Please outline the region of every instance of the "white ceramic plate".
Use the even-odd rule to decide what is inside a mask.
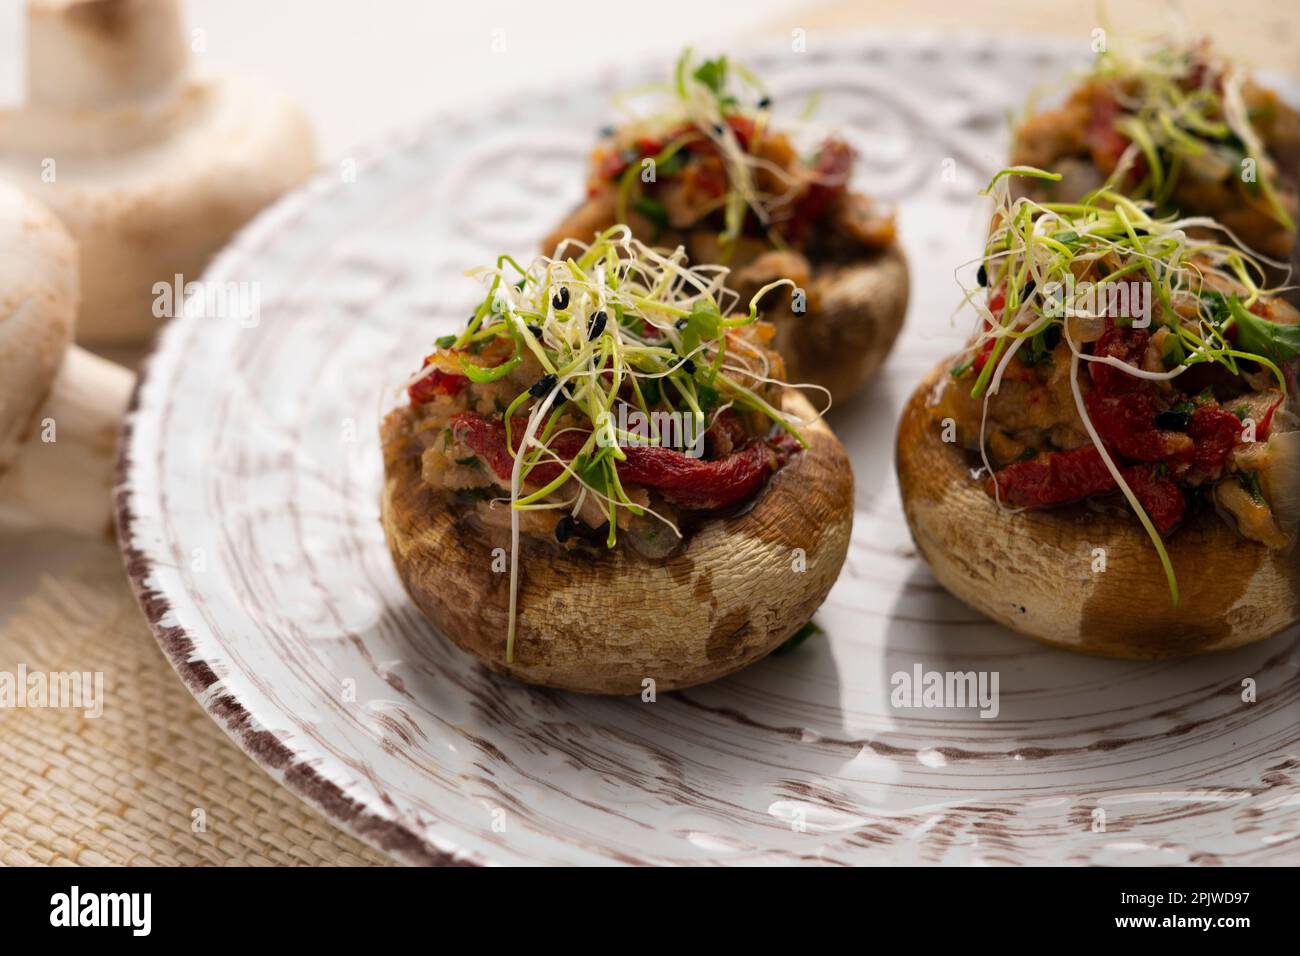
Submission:
[[[857,511],[849,561],[817,620],[827,634],[719,683],[645,702],[538,691],[489,674],[431,632],[405,596],[387,553],[376,511],[382,469],[376,431],[381,406],[435,337],[460,326],[480,288],[461,273],[505,250],[522,256],[581,195],[585,158],[599,127],[612,119],[607,92],[667,69],[607,72],[580,87],[518,98],[512,107],[438,120],[358,160],[354,180],[333,169],[261,218],[210,269],[208,283],[255,283],[258,315],[187,316],[167,328],[138,393],[123,457],[121,528],[132,577],[164,649],[201,702],[254,757],[347,828],[405,861],[532,863],[1187,863],[1275,863],[1300,859],[1300,632],[1245,649],[1181,663],[1137,664],[1094,660],[1044,648],[990,625],[940,590],[914,552],[901,514],[892,463],[895,420],[915,381],[964,334],[951,324],[955,268],[978,252],[983,221],[974,196],[1006,151],[1005,118],[1035,82],[1057,75],[1086,56],[1036,41],[872,36],[796,54],[784,49],[738,51],[770,84],[779,112],[795,113],[808,92],[823,91],[818,119],[842,127],[863,155],[855,186],[897,206],[915,289],[907,327],[877,384],[831,416],[856,469]],[[922,670],[997,672],[1000,713],[891,706],[891,675]],[[1257,682],[1257,702],[1242,702],[1243,679]]]

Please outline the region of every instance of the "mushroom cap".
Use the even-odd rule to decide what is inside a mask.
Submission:
[[[315,164],[314,140],[304,114],[287,99],[250,78],[225,76],[187,79],[173,95],[96,111],[48,109],[35,105],[0,115],[0,175],[40,196],[60,217],[81,246],[83,302],[78,332],[84,340],[102,342],[141,340],[156,331],[162,317],[154,315],[155,284],[197,280],[210,257],[253,215],[310,176]]]
[[[872,378],[888,354],[902,326],[909,297],[909,276],[907,262],[897,241],[879,252],[868,254],[853,263],[813,264],[808,291],[808,314],[793,313],[787,298],[778,309],[766,311],[764,317],[776,327],[775,346],[785,359],[790,382],[808,382],[828,389],[835,403],[843,402],[862,389]]]
[[[545,541],[521,535],[517,630],[514,661],[506,663],[510,574],[493,572],[493,548],[510,546],[489,538],[453,511],[421,479],[419,456],[400,451],[402,425],[396,412],[383,423],[386,477],[381,517],[396,567],[412,599],[438,631],[492,669],[530,683],[588,693],[639,694],[647,677],[661,690],[689,687],[735,672],[768,654],[809,620],[836,580],[847,553],[853,515],[853,478],[844,450],[820,420],[802,429],[810,445],[778,471],[748,512],[709,520],[696,527],[676,553],[662,560],[644,558],[623,545],[595,556],[562,550]],[[786,389],[784,410],[810,422],[813,409],[797,391]]]
[[[38,202],[10,186],[0,183],[0,472],[7,470],[35,425],[34,416],[46,398],[73,334],[78,302],[77,246],[59,220]]]
[[[178,0],[27,0],[28,96],[33,103],[72,109],[98,109],[127,100],[163,93],[183,76],[190,58]]]
[[[963,602],[1013,630],[1052,645],[1101,656],[1132,659],[1167,659],[1239,646],[1271,636],[1300,620],[1300,564],[1295,553],[1274,551],[1242,538],[1219,516],[1202,511],[1164,540],[1182,595],[1176,608],[1152,543],[1134,515],[1118,509],[1099,510],[1080,503],[1047,510],[1008,511],[1000,507],[971,474],[964,450],[941,439],[941,424],[928,409],[935,389],[953,363],[940,364],[917,388],[903,411],[897,438],[897,469],[904,510],[915,542],[939,583]],[[1103,549],[1106,570],[1093,572],[1097,549]]]

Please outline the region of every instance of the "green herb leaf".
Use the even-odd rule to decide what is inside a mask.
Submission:
[[[796,648],[811,636],[823,633],[821,629],[814,621],[810,620],[779,646],[773,653],[778,655],[788,653]]]
[[[727,72],[727,60],[725,56],[721,56],[715,59],[704,61],[694,72],[694,78],[712,90],[715,95],[722,96],[726,84]]]
[[[1272,322],[1257,316],[1244,307],[1237,296],[1233,295],[1228,300],[1228,307],[1238,329],[1237,345],[1243,351],[1269,358],[1276,362],[1285,362],[1300,356],[1300,325],[1284,325]]]
[[[634,201],[633,208],[644,216],[655,226],[656,230],[664,230],[668,225],[668,216],[666,208],[662,202],[647,196],[643,196]]]
[[[1165,338],[1162,350],[1162,363],[1167,370],[1182,365],[1186,359],[1186,354],[1180,339],[1175,335],[1171,334]]]

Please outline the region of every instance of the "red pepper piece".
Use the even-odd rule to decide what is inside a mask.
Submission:
[[[1138,368],[1148,347],[1150,337],[1147,330],[1117,327],[1111,318],[1107,318],[1105,330],[1094,344],[1093,356],[1113,358]],[[1091,362],[1088,366],[1090,376],[1096,388],[1107,394],[1113,394],[1145,389],[1150,391],[1150,384],[1122,370],[1103,363]]]
[[[1091,115],[1085,138],[1093,163],[1103,175],[1108,175],[1115,170],[1123,153],[1129,146],[1130,140],[1115,129],[1115,124],[1121,113],[1119,102],[1108,92],[1099,89],[1093,94]],[[1140,180],[1146,173],[1145,156],[1139,155],[1135,160],[1130,174]]]
[[[1228,455],[1240,441],[1242,433],[1242,422],[1235,415],[1216,406],[1200,406],[1194,412],[1187,432],[1195,445],[1192,463],[1195,469],[1208,477],[1217,477],[1221,472]]]
[[[514,459],[507,449],[504,422],[500,420],[490,422],[472,411],[453,416],[449,422],[454,439],[465,444],[481,458],[501,480],[510,480]],[[515,418],[513,428],[514,445],[517,449],[523,433],[518,423],[526,423],[525,419]]]
[[[997,473],[996,478],[1003,499],[1013,506],[1033,508],[1061,504],[1116,490],[1118,486],[1095,446],[1090,445],[1068,451],[1041,454],[1030,460],[1013,463]],[[1159,532],[1165,534],[1181,521],[1185,511],[1185,500],[1181,490],[1174,480],[1150,464],[1120,469],[1124,478]],[[990,477],[985,485],[991,495],[994,490],[994,479]]]
[[[1042,453],[1032,459],[1011,463],[986,481],[986,488],[991,495],[998,489],[1005,502],[1018,507],[1038,507],[1065,503],[1112,490],[1117,486],[1095,446],[1087,445],[1070,451]]]
[[[438,395],[456,396],[469,384],[468,377],[446,372],[440,369],[435,369],[411,385],[408,389],[409,400],[414,404],[422,404],[431,401]],[[425,368],[430,363],[426,359]]]
[[[743,150],[748,151],[753,138],[754,128],[754,122],[750,118],[740,115],[732,115],[727,118],[727,122]]]
[[[997,342],[996,338],[990,337],[983,342],[973,362],[973,367],[976,372],[981,372],[991,357]],[[995,318],[999,318],[1005,306],[1005,282],[991,293],[988,304],[989,311]],[[983,323],[985,332],[991,330],[993,326],[986,318]]]
[[[1088,370],[1095,387],[1084,397],[1089,417],[1104,443],[1124,457],[1140,461],[1153,462],[1187,454],[1190,450],[1188,439],[1177,432],[1156,428],[1155,415],[1161,410],[1153,384],[1107,364],[1091,362]],[[1149,343],[1149,332],[1140,329],[1118,328],[1108,319],[1106,329],[1094,345],[1093,355],[1114,358],[1138,368]]]
[[[1189,448],[1188,438],[1177,432],[1158,429],[1154,423],[1158,408],[1154,396],[1145,390],[1133,391],[1127,394],[1107,396],[1096,388],[1084,397],[1089,417],[1104,443],[1123,457],[1140,461],[1155,462],[1185,455]]]
[[[1150,464],[1121,469],[1123,477],[1161,535],[1165,535],[1182,520],[1185,512],[1185,498],[1181,489],[1174,480]]]
[[[689,510],[710,511],[732,507],[755,495],[769,476],[793,453],[789,443],[775,440],[771,445],[756,440],[720,460],[703,460],[672,449],[655,446],[629,446],[622,449],[628,459],[616,464],[620,482],[655,489],[670,501]],[[515,460],[506,447],[504,421],[489,421],[474,413],[461,413],[451,418],[452,435],[479,455],[502,481],[510,480]],[[586,441],[586,433],[562,432],[547,443],[551,450],[564,461],[572,461]],[[550,482],[562,472],[557,462],[542,462],[529,472],[529,484],[539,486]],[[524,417],[512,419],[511,438],[516,451],[521,445],[527,424]]]
[[[673,449],[654,446],[633,446],[624,449],[628,459],[616,465],[621,482],[655,489],[671,502],[689,510],[710,511],[729,508],[749,499],[759,491],[768,478],[781,464],[780,456],[762,442],[754,441],[722,459],[711,461],[690,457]]]
[[[803,196],[797,201],[791,218],[784,226],[784,233],[792,240],[798,242],[806,239],[816,222],[847,187],[854,159],[853,149],[840,139],[829,138],[822,144],[814,169],[820,180],[810,184]]]
[[[684,194],[695,198],[704,197],[711,200],[720,198],[726,194],[728,187],[727,172],[721,159],[715,155],[704,155],[687,165],[681,174],[681,181]]]

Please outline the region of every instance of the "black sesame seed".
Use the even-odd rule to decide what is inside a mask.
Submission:
[[[984,264],[981,264],[977,273],[977,282],[980,287],[986,287],[988,282],[986,268]]]
[[[605,138],[610,138],[614,136],[616,131],[614,127],[610,125],[606,125],[600,128],[600,135]]]
[[[602,334],[607,324],[607,315],[605,311],[601,310],[596,312],[592,318],[591,325],[589,331],[589,341],[594,340]]]
[[[574,532],[575,528],[575,521],[572,515],[565,514],[557,523],[555,527],[555,536],[557,540],[562,543],[568,540]]]
[[[688,319],[684,317],[679,319],[674,323],[674,327],[679,331],[683,330],[687,327],[688,323]]]
[[[529,324],[528,329],[533,336],[538,339],[542,339],[543,331],[539,326]]]
[[[760,109],[768,109],[771,105],[772,101],[770,96],[764,96],[758,100],[757,107]]]
[[[557,381],[556,375],[552,373],[548,373],[540,379],[529,388],[529,394],[535,398],[540,398],[547,394],[554,388]]]
[[[1187,412],[1170,410],[1157,413],[1155,417],[1155,424],[1157,428],[1164,430],[1184,431],[1190,426],[1191,416]]]
[[[555,309],[560,310],[567,308],[569,301],[569,293],[567,287],[561,287],[559,291],[553,298],[552,303]]]
[[[1027,300],[1033,292],[1036,287],[1035,281],[1031,279],[1025,285],[1022,292],[1022,300]]]
[[[724,128],[722,124],[716,122],[713,126],[713,130],[717,136],[722,136],[724,132]]]
[[[696,366],[693,360],[688,357],[682,364],[682,369],[688,373],[686,374],[694,374],[696,370]]]

